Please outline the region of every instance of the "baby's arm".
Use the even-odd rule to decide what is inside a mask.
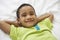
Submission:
[[[43,15],[42,14],[39,18],[38,16],[38,22],[44,20],[45,18],[49,18],[52,23],[54,17],[52,13],[47,13]]]
[[[14,21],[0,21],[0,29],[2,29],[5,33],[9,34],[10,32],[10,25],[13,24],[16,26],[17,26],[17,23]]]
[[[12,24],[17,27],[19,26],[19,23],[16,21],[4,21],[7,23],[11,25]]]
[[[9,34],[10,32],[10,24],[9,24],[4,21],[0,21],[0,29],[2,29],[5,33]]]

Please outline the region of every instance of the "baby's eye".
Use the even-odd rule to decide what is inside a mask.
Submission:
[[[22,14],[22,17],[26,17],[26,14]]]
[[[30,15],[34,15],[34,13],[32,12],[30,12]]]
[[[30,15],[35,15],[32,13],[30,13]]]

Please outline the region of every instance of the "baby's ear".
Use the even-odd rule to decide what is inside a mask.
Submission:
[[[18,20],[16,20],[14,24],[16,27],[19,27],[19,23],[20,24]]]
[[[17,18],[17,21],[19,21],[19,18]]]
[[[17,17],[17,22],[19,22],[19,19]]]
[[[17,21],[18,25],[21,25],[20,19],[18,17]]]

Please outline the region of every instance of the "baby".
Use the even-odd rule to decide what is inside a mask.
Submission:
[[[52,31],[52,22],[54,17],[53,16],[51,13],[47,13],[43,15],[41,15],[41,16],[37,18],[34,8],[29,4],[22,4],[17,10],[16,15],[17,13],[17,20],[15,21],[0,21],[0,29],[2,29],[5,33],[9,34],[12,40],[57,40],[52,34],[51,29]]]

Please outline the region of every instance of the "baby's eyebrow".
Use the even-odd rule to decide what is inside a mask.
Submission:
[[[32,13],[34,14],[36,13],[32,10],[28,13]]]
[[[35,12],[32,10],[30,11],[28,12]]]
[[[24,12],[20,15],[26,14],[26,12]]]

